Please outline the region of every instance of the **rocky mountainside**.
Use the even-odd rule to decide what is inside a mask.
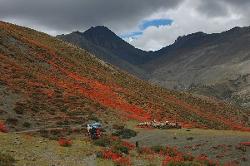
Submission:
[[[90,120],[97,119],[106,125],[111,125],[116,122],[133,120],[140,121],[145,121],[154,119],[161,120],[178,121],[182,126],[222,129],[249,130],[249,124],[248,115],[240,109],[220,101],[216,101],[209,99],[195,97],[187,93],[179,93],[163,89],[138,79],[106,63],[84,50],[43,33],[26,28],[7,23],[0,22],[0,117],[0,121],[4,121],[11,130],[21,130],[28,127],[32,128],[50,127],[66,124],[84,125]]]
[[[95,53],[102,59],[111,63],[139,77],[160,85],[171,89],[188,91],[208,96],[212,96],[238,104],[245,107],[250,107],[250,47],[250,27],[243,28],[237,27],[223,33],[207,34],[200,32],[180,37],[171,45],[154,52],[147,52],[139,50],[126,43],[112,32],[106,28],[96,27],[78,35],[74,33],[59,37],[63,39],[78,45],[83,48]],[[104,49],[107,55],[95,48]],[[82,43],[89,43],[93,44],[86,46]],[[82,41],[79,36],[84,36]],[[115,62],[110,59],[116,59]]]
[[[178,38],[174,44],[155,52],[159,56],[145,66],[151,73],[150,80],[159,84],[165,87],[181,90],[188,90],[200,94],[213,96],[230,101],[233,101],[243,106],[248,107],[250,106],[250,28],[246,27],[247,28],[234,28],[226,32],[215,34],[196,33]]]
[[[74,44],[80,47],[85,49],[95,55],[99,58],[124,70],[137,76],[141,78],[147,78],[145,71],[138,66],[143,63],[144,63],[150,59],[150,53],[141,50],[134,47],[123,40],[110,30],[106,27],[102,26],[96,26],[98,27],[93,27],[86,31],[82,33],[77,31],[67,35],[62,35],[56,36],[59,38]]]

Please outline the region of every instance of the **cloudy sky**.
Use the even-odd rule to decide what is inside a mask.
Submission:
[[[250,0],[0,0],[0,20],[10,22],[29,27],[54,35],[65,33],[69,33],[76,30],[84,31],[93,26],[102,25],[106,26],[127,41],[136,47],[146,50],[156,50],[173,43],[178,36],[200,31],[211,33],[224,31],[236,26],[250,26]]]

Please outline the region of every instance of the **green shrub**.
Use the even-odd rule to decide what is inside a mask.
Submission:
[[[103,154],[100,150],[99,152],[96,152],[96,157],[99,158],[103,158]]]
[[[200,166],[200,163],[194,162],[171,162],[166,166]]]
[[[21,114],[22,115],[24,111],[22,109],[16,108],[14,109],[17,114]]]
[[[46,138],[50,137],[49,136],[49,132],[47,130],[43,129],[41,129],[40,131],[39,129],[40,136]]]
[[[114,148],[114,150],[115,152],[120,153],[129,154],[129,148],[121,145],[116,145]]]
[[[188,137],[187,140],[193,140],[195,138],[191,137]]]
[[[164,151],[164,147],[159,145],[155,146],[152,146],[151,148],[154,152],[158,153],[162,151]]]
[[[18,121],[18,119],[14,118],[8,118],[6,121],[6,123],[14,125],[17,125]]]
[[[58,135],[50,135],[49,134],[48,139],[53,140],[57,140],[62,136]]]
[[[16,103],[16,105],[14,109],[14,111],[18,114],[23,114],[25,109],[26,109],[25,104],[23,103],[18,103],[20,102]]]
[[[95,140],[94,141],[94,145],[105,147],[112,145],[111,144],[111,143],[110,139],[106,137],[102,137],[102,138]]]
[[[101,120],[100,119],[93,115],[92,114],[89,118],[89,120],[91,120],[97,122],[101,122]]]
[[[188,154],[184,154],[183,157],[185,161],[193,161],[194,159],[194,158],[192,155]]]
[[[29,128],[30,128],[31,124],[28,122],[24,122],[23,125],[24,127]]]
[[[136,136],[138,134],[133,130],[124,128],[124,129],[119,130],[113,133],[112,135],[117,136],[118,136],[123,139],[128,139]]]
[[[112,128],[116,130],[120,130],[124,129],[124,125],[121,125],[115,124],[111,127],[114,127]]]
[[[13,166],[15,162],[15,159],[11,156],[7,154],[4,154],[0,152],[0,166]]]

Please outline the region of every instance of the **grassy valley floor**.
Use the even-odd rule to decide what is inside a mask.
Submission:
[[[248,132],[227,131],[221,130],[186,129],[175,130],[141,129],[133,129],[138,132],[137,136],[125,141],[128,141],[134,143],[138,141],[140,147],[149,147],[164,146],[177,147],[179,151],[192,154],[192,155],[197,156],[203,154],[207,155],[210,159],[218,161],[222,164],[232,162],[237,165],[249,165],[250,161],[250,146],[239,147],[239,143],[250,141],[250,133]],[[49,166],[53,165],[58,166],[103,166],[109,166],[116,165],[110,160],[106,160],[96,157],[96,153],[104,148],[95,145],[85,136],[80,135],[72,137],[73,144],[69,147],[60,147],[57,141],[51,140],[37,136],[33,136],[26,134],[0,133],[0,148],[2,153],[12,155],[16,161],[14,165],[21,166],[31,166],[35,165],[44,166]],[[163,159],[161,156],[153,155],[146,155],[140,154],[135,150],[131,150],[128,155],[131,159],[131,165],[161,165]]]
[[[217,160],[223,163],[234,160],[239,162],[241,166],[242,165],[249,165],[250,161],[250,146],[243,150],[237,147],[241,142],[250,142],[250,133],[248,132],[227,131],[223,130],[208,130],[198,129],[164,130],[153,129],[153,130],[138,129],[140,133],[135,137],[130,140],[130,141],[134,142],[138,141],[141,146],[150,146],[148,147],[160,145],[165,146],[167,145],[172,146],[176,146],[183,152],[190,153],[194,155],[205,154],[211,159]]]

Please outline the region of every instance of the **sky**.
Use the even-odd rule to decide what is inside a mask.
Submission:
[[[66,34],[77,30],[84,31],[93,26],[104,25],[128,42],[138,48],[145,50],[157,50],[171,44],[180,36],[200,31],[207,33],[215,33],[225,31],[237,26],[250,26],[250,0],[125,0],[38,0],[0,0],[0,20],[9,22],[28,27],[47,33],[54,36],[60,34]]]

